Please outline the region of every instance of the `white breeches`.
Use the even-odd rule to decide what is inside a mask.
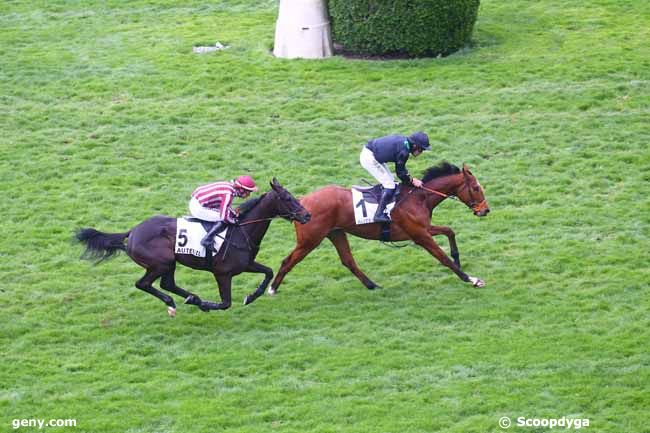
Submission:
[[[396,188],[396,184],[393,175],[386,165],[378,162],[375,158],[371,150],[365,147],[364,147],[360,155],[360,160],[361,166],[367,170],[377,181],[381,183],[384,188],[388,189],[392,189]]]
[[[192,197],[189,203],[189,209],[192,216],[199,219],[212,222],[221,221],[220,212],[216,210],[209,209],[202,206],[196,198]]]

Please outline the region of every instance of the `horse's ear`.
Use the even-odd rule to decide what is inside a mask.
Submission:
[[[465,175],[469,175],[471,176],[472,174],[467,164],[465,163],[463,163],[463,165],[462,170]]]

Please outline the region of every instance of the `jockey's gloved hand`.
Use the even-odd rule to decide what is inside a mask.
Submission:
[[[229,209],[228,214],[226,220],[228,224],[236,225],[238,223],[239,215],[239,208],[235,208],[237,209]]]

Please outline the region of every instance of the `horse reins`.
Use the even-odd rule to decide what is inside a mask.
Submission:
[[[444,198],[449,198],[455,200],[457,200],[457,197],[452,195],[446,194],[442,192],[426,187],[423,184],[420,188],[431,193],[436,194]]]
[[[471,189],[465,178],[465,186],[468,190],[470,197],[471,201],[469,206],[475,213],[479,213],[488,207],[486,199],[483,199],[479,204],[475,201]],[[444,198],[449,198],[454,200],[458,200],[458,197],[451,195],[429,188],[422,185],[420,188],[426,191],[440,196]]]
[[[280,215],[276,215],[275,217],[271,217],[247,221],[237,224],[233,227],[240,227],[251,224],[261,222],[270,221],[278,217],[283,217],[294,218],[299,214],[296,212],[291,212],[291,213]],[[255,248],[259,248],[260,244],[254,245],[251,241],[247,233],[242,229],[241,232],[246,240],[248,246],[251,251]],[[239,247],[236,244],[235,247]],[[229,241],[228,245],[231,243]]]
[[[235,224],[238,226],[243,226],[251,224],[256,223],[273,220],[275,218],[264,218],[262,219],[257,219]]]
[[[237,224],[237,226],[243,226],[251,224],[256,223],[267,221],[270,221],[278,217],[282,217],[283,218],[287,217],[291,219],[292,217],[296,217],[298,215],[297,212],[290,212],[292,213],[282,215],[278,215],[274,217],[273,217],[258,219],[253,220],[240,223]]]

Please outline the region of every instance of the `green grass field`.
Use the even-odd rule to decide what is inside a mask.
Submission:
[[[641,0],[529,1],[482,1],[472,47],[446,58],[377,62],[336,57],[321,61],[281,60],[270,56],[277,9],[276,1],[215,1],[211,2],[54,0],[46,2],[5,1],[0,4],[0,195],[2,199],[2,235],[0,239],[0,431],[13,431],[14,419],[76,419],[78,426],[44,430],[88,433],[143,432],[501,432],[499,418],[588,418],[591,433],[649,433],[650,383],[649,254],[650,221],[650,3]],[[377,242],[350,239],[359,266],[383,289],[368,292],[339,262],[335,250],[327,241],[289,274],[276,297],[265,296],[246,308],[240,302],[262,279],[254,274],[235,277],[231,310],[206,314],[180,301],[176,319],[167,318],[165,304],[133,287],[144,272],[124,255],[95,267],[78,259],[83,249],[71,241],[74,229],[87,225],[109,232],[125,231],[153,214],[184,215],[194,186],[251,172],[266,191],[273,175],[297,196],[327,184],[356,185],[369,176],[357,163],[364,141],[387,133],[409,133],[419,129],[430,133],[434,150],[408,164],[415,174],[442,160],[469,165],[484,186],[493,212],[481,220],[458,202],[445,202],[434,212],[433,223],[455,229],[465,272],[487,280],[485,289],[472,289],[419,248],[390,249]],[[275,269],[294,245],[293,228],[286,221],[273,222],[257,259]],[[211,274],[179,269],[177,283],[212,301],[219,297]],[[194,55],[191,46],[219,41],[231,47],[212,54]],[[550,428],[512,426],[508,432],[543,432]]]

